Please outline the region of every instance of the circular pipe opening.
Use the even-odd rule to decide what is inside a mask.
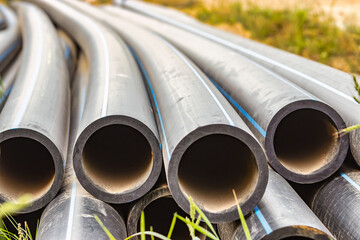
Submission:
[[[33,200],[39,199],[49,191],[54,181],[55,175],[55,166],[52,156],[46,147],[37,141],[29,138],[21,137],[17,137],[8,139],[0,143],[0,190],[3,195],[10,200],[14,200],[27,193],[32,194]]]
[[[136,188],[145,182],[151,172],[153,161],[153,156],[151,147],[147,140],[139,131],[132,127],[118,124],[114,124],[100,128],[92,134],[86,142],[82,154],[82,165],[89,178],[96,184],[110,193],[117,193],[126,191]]]
[[[154,231],[164,235],[167,236],[173,217],[175,212],[183,217],[188,216],[175,202],[172,197],[162,197],[155,200],[148,205],[144,210],[145,214],[145,218],[146,230],[149,230],[151,225]],[[184,222],[177,220],[171,239],[176,240],[182,240],[191,239],[188,228]],[[197,232],[197,236],[201,239],[205,239],[205,236]],[[138,231],[140,231],[140,220],[139,218],[138,227]],[[150,236],[146,236],[146,240],[151,240]],[[205,228],[206,228],[205,224],[201,223],[200,225]]]
[[[303,174],[311,173],[319,169],[325,165],[335,157],[339,148],[336,134],[337,130],[335,123],[325,114],[317,110],[311,109],[300,109],[288,114],[278,125],[274,135],[274,149],[277,157],[284,167],[291,171]]]
[[[255,156],[246,144],[234,137],[222,134],[213,134],[201,138],[196,141],[189,147],[188,147],[183,155],[179,164],[178,177],[180,187],[185,194],[192,197],[197,204],[208,211],[213,212],[221,212],[236,205],[232,191],[234,189],[240,203],[248,199],[251,194],[255,190],[257,183],[258,171]]]

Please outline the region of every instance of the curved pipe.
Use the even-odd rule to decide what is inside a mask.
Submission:
[[[174,10],[159,7],[138,1],[128,1],[124,4],[129,8],[162,21],[193,33],[223,45],[258,63],[299,86],[332,106],[343,118],[347,126],[355,125],[360,123],[360,106],[354,101],[353,96],[357,96],[351,75],[317,62],[260,43],[209,26],[201,23],[192,18]],[[360,131],[354,131],[350,133],[350,148],[356,162],[360,167],[360,149],[357,144],[360,142]]]
[[[71,96],[72,98],[71,127],[65,179],[63,185],[62,193],[49,204],[45,209],[42,215],[39,226],[37,240],[78,239],[76,240],[99,239],[106,239],[107,235],[103,230],[94,217],[96,214],[105,226],[116,239],[125,239],[127,235],[125,223],[120,215],[109,205],[93,197],[84,190],[78,182],[75,176],[72,165],[72,155],[73,157],[72,147],[76,139],[77,128],[84,108],[89,77],[89,67],[85,56],[82,53],[79,58],[77,70],[73,80]]]
[[[128,215],[127,221],[127,225],[128,235],[130,236],[135,233],[139,232],[141,211],[144,211],[145,215],[146,230],[148,230],[151,225],[156,233],[157,232],[166,236],[170,228],[170,225],[173,218],[175,212],[184,217],[189,217],[176,203],[173,198],[167,185],[162,185],[151,191],[144,196],[140,199],[132,206]],[[182,221],[177,220],[174,230],[172,234],[171,239],[176,240],[183,240],[189,238],[189,231],[187,226]],[[198,233],[197,237],[202,240],[206,239],[205,235],[201,234]],[[201,226],[205,228],[207,227],[203,222]],[[139,237],[135,237],[135,239],[140,239]]]
[[[78,50],[76,45],[69,35],[62,30],[61,29],[57,29],[57,33],[60,39],[60,42],[62,47],[64,51],[64,56],[66,60],[68,69],[69,71],[71,81],[71,85],[73,78],[74,80],[73,75],[76,69],[77,53]]]
[[[182,30],[119,8],[109,6],[104,8],[125,20],[135,22],[161,35],[175,45],[196,63],[205,73],[211,77],[214,84],[227,98],[234,106],[242,118],[248,125],[265,149],[270,163],[276,171],[289,180],[300,183],[314,183],[325,179],[335,172],[341,165],[345,158],[348,148],[348,138],[337,138],[337,131],[345,127],[345,123],[337,112],[328,105],[277,75],[231,50],[223,46]]]
[[[0,74],[11,61],[20,49],[21,47],[21,38],[19,24],[17,18],[15,14],[12,10],[5,6],[0,4],[0,11],[4,16],[6,20],[7,25],[6,29],[0,31]]]
[[[90,77],[88,91],[88,96],[78,131],[76,143],[74,147],[74,168],[79,181],[88,192],[101,200],[113,203],[123,203],[132,201],[144,195],[155,183],[160,173],[162,164],[160,146],[158,139],[156,124],[149,99],[137,65],[123,41],[112,31],[63,3],[59,1],[34,1],[33,2],[42,7],[56,23],[74,38],[85,53],[90,62]]]
[[[269,181],[265,193],[263,197],[255,209],[250,215],[246,217],[246,222],[253,240],[258,240],[262,239],[270,240],[287,239],[310,240],[317,240],[334,239],[332,235],[286,181],[274,171],[270,169],[269,174]],[[218,224],[218,228],[219,234],[222,240],[246,239],[242,226],[238,220],[237,222]]]
[[[2,110],[11,91],[17,74],[21,64],[22,59],[22,55],[23,54],[19,53],[15,60],[10,64],[8,66],[4,71],[3,75],[2,76],[2,88],[0,91],[1,92],[0,99],[0,111]]]
[[[115,29],[126,41],[131,47],[148,84],[149,91],[152,96],[161,134],[164,162],[169,188],[175,200],[185,212],[189,212],[189,204],[187,196],[191,196],[208,217],[210,221],[217,222],[234,220],[239,218],[232,192],[232,188],[236,190],[243,211],[247,213],[257,204],[264,192],[267,180],[267,168],[266,159],[263,150],[243,121],[217,89],[213,86],[209,80],[194,64],[172,46],[157,36],[133,25],[106,14],[102,14],[101,10],[77,1],[65,1],[68,3],[97,18]],[[131,25],[132,31],[127,31]]]
[[[319,188],[310,204],[311,208],[328,229],[332,232],[336,239],[342,239],[353,240],[360,239],[360,223],[359,219],[360,209],[360,171],[358,168],[347,166],[343,166],[340,171]]]
[[[64,159],[67,147],[69,118],[69,78],[62,50],[55,29],[46,15],[37,7],[24,3],[14,4],[18,12],[24,39],[22,62],[10,95],[0,115],[0,147],[1,151],[0,164],[0,202],[16,199],[24,193],[29,193],[34,196],[29,207],[21,212],[30,212],[42,208],[55,197],[62,183],[64,171]]]
[[[7,26],[7,22],[3,13],[1,9],[0,10],[0,31],[6,28]]]

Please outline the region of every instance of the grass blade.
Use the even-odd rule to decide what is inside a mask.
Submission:
[[[136,233],[130,236],[123,240],[128,240],[136,236],[142,235],[142,234],[156,237],[163,240],[172,240],[168,238],[163,235],[162,235],[158,233],[149,231],[144,231],[146,232],[142,232]]]
[[[178,215],[177,218],[182,221],[186,224],[190,225],[193,228],[197,231],[214,240],[219,240],[219,237],[216,236],[210,232],[206,229],[202,227],[199,225],[197,225],[191,221],[184,218]]]
[[[173,217],[171,225],[168,233],[167,238],[171,238],[176,222],[177,218],[177,213],[175,212]]]
[[[244,230],[245,235],[247,240],[251,240],[252,239],[250,233],[250,232],[246,223],[246,221],[243,214],[237,199],[237,197],[234,189],[233,188],[233,193],[236,203],[240,218],[242,226]]]
[[[109,231],[102,222],[97,215],[94,215],[94,217],[98,223],[107,235],[108,236],[110,240],[116,240],[115,238]]]
[[[151,237],[151,240],[155,240],[154,236],[153,235],[149,236]],[[153,232],[153,228],[154,227],[150,226],[150,231]]]
[[[194,206],[194,207],[203,220],[212,232],[214,236],[217,236],[215,237],[219,238],[214,228],[211,223],[207,217],[198,206],[194,203],[193,202]]]
[[[145,216],[144,211],[141,212],[140,225],[140,232],[142,233],[141,236],[141,240],[146,240],[145,233],[144,235],[145,229]]]

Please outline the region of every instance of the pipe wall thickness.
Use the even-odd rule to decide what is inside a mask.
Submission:
[[[96,220],[94,215],[98,216],[101,221],[116,239],[126,239],[126,229],[124,221],[118,213],[109,205],[93,197],[84,190],[76,179],[72,165],[73,146],[76,139],[77,129],[85,103],[85,99],[89,77],[89,67],[85,56],[82,53],[79,58],[77,70],[73,80],[71,92],[72,98],[71,127],[69,145],[67,157],[66,172],[61,194],[52,201],[45,209],[40,220],[37,240],[68,240],[107,239],[106,234]]]
[[[7,26],[4,30],[0,31],[0,74],[4,70],[14,57],[21,47],[21,38],[19,24],[17,18],[15,14],[11,9],[0,4],[0,11],[3,15],[6,20]]]
[[[309,183],[318,182],[327,178],[337,170],[345,159],[349,144],[347,137],[337,138],[337,132],[341,129],[345,128],[345,124],[340,115],[331,107],[300,88],[256,63],[221,45],[182,30],[119,8],[108,6],[106,10],[123,18],[141,25],[163,36],[194,61],[212,80],[215,86],[224,94],[253,132],[265,149],[270,163],[276,171],[289,180],[301,183]]]
[[[0,10],[0,31],[6,28],[7,26],[7,22],[5,17],[1,9]]]
[[[317,240],[334,239],[329,231],[284,179],[270,168],[269,175],[269,181],[264,195],[255,210],[250,215],[246,217],[246,222],[253,240],[267,239],[267,240],[290,239],[312,239]],[[245,240],[246,238],[240,221],[218,224],[218,230],[222,240]]]
[[[90,77],[87,97],[83,115],[79,126],[76,143],[74,147],[74,169],[79,181],[87,191],[99,199],[113,203],[123,203],[132,201],[144,195],[155,183],[160,173],[162,164],[160,146],[158,139],[156,124],[149,99],[139,70],[125,43],[112,31],[60,1],[40,1],[32,0],[47,12],[55,22],[75,39],[89,60],[90,70]]]
[[[1,150],[0,173],[0,202],[18,199],[23,193],[29,193],[33,195],[32,204],[22,212],[30,212],[42,208],[55,197],[61,185],[64,174],[64,165],[67,147],[69,120],[69,78],[63,53],[54,27],[46,15],[39,8],[26,3],[13,3],[17,10],[22,27],[22,31],[24,39],[22,62],[10,95],[0,115],[0,146]]]
[[[74,1],[65,1],[68,3],[103,21],[117,30],[133,50],[149,87],[149,92],[153,97],[154,107],[156,111],[161,132],[163,155],[168,184],[171,192],[179,206],[189,214],[189,205],[188,196],[191,196],[208,217],[210,221],[217,222],[234,220],[239,218],[232,193],[232,188],[236,190],[238,198],[244,212],[248,213],[257,203],[261,198],[265,189],[268,171],[265,156],[263,150],[248,128],[232,107],[201,71],[186,57],[163,39],[149,32],[104,13],[100,10],[80,2]],[[130,26],[132,30],[128,32]]]
[[[357,96],[351,75],[317,62],[262,44],[203,24],[188,16],[177,11],[159,7],[141,2],[136,1],[126,2],[126,7],[139,12],[198,35],[223,45],[258,63],[299,86],[332,106],[344,119],[347,126],[359,124],[360,120],[360,106],[354,101],[353,96]],[[350,133],[350,148],[356,162],[360,167],[360,148],[358,148],[360,141],[360,131],[354,131]]]

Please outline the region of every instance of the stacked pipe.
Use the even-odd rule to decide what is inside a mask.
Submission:
[[[78,66],[73,81],[71,89],[71,126],[67,159],[66,173],[61,194],[54,199],[45,209],[40,220],[37,240],[67,239],[75,239],[79,240],[86,239],[106,239],[106,234],[96,220],[95,215],[97,216],[116,239],[123,239],[127,237],[125,224],[122,218],[112,207],[88,194],[82,187],[76,179],[72,165],[73,146],[76,138],[77,129],[85,103],[87,89],[89,77],[89,68],[85,55],[81,54],[78,61]],[[64,32],[60,35],[64,36]]]
[[[100,10],[79,2],[65,1],[69,4],[103,21],[117,31],[131,47],[145,76],[157,115],[160,128],[163,151],[164,164],[169,188],[175,200],[183,210],[189,213],[189,205],[188,196],[191,196],[212,222],[220,222],[234,220],[239,218],[231,190],[234,188],[244,212],[248,213],[253,208],[263,195],[267,180],[266,158],[259,144],[245,124],[226,100],[207,78],[190,60],[161,38],[149,32],[128,23],[117,21],[117,18],[102,14]],[[213,179],[215,175],[221,179]],[[133,31],[128,31],[129,25]],[[229,171],[232,167],[236,171]],[[146,43],[141,39],[147,39]]]
[[[340,167],[346,156],[348,148],[348,137],[338,139],[335,133],[346,126],[339,114],[328,105],[300,88],[261,66],[229,49],[205,39],[182,30],[119,8],[109,6],[104,8],[108,11],[119,16],[124,20],[135,22],[150,29],[166,38],[194,61],[210,76],[218,88],[236,108],[265,149],[271,166],[284,177],[292,181],[302,183],[313,183],[326,179]]]
[[[137,1],[125,2],[125,6],[133,10],[154,18],[210,40],[223,45],[256,62],[294,83],[305,90],[331,105],[334,109],[340,113],[348,126],[359,124],[360,120],[360,109],[357,103],[354,101],[353,96],[357,96],[354,86],[354,83],[351,75],[325,65],[254,41],[249,40],[233,34],[210,27],[180,13],[176,11],[157,7],[152,5]],[[351,151],[357,164],[360,166],[360,148],[357,146],[360,141],[360,131],[354,131],[350,133],[350,143]]]
[[[183,215],[189,214],[189,196],[213,223],[217,223],[221,239],[246,239],[236,207],[238,203],[244,211],[252,239],[358,239],[360,235],[359,220],[359,169],[342,166],[348,149],[349,137],[337,137],[337,132],[351,123],[358,123],[354,116],[360,108],[349,100],[354,92],[350,87],[350,79],[344,88],[335,89],[337,84],[333,77],[328,85],[323,83],[326,70],[338,77],[350,77],[346,74],[257,43],[214,30],[174,11],[138,2],[124,3],[125,9],[112,7],[98,8],[78,1],[62,0],[28,0],[44,10],[55,24],[63,30],[56,31],[46,15],[35,6],[23,3],[14,4],[20,20],[23,39],[23,54],[12,61],[20,46],[17,18],[10,9],[0,6],[8,27],[0,31],[0,54],[5,90],[9,96],[0,115],[0,201],[13,200],[25,192],[31,192],[33,197],[29,207],[21,212],[29,213],[44,207],[37,239],[106,239],[106,234],[95,219],[95,214],[116,239],[122,239],[139,231],[140,215],[143,210],[146,216],[146,228],[153,226],[155,231],[166,235],[175,211]],[[309,189],[305,197],[310,198],[309,209],[283,177]],[[184,239],[189,236],[186,225],[177,223],[172,239]],[[355,131],[350,137],[353,155],[357,158],[356,142],[358,135]],[[339,106],[350,103],[351,110],[341,110]],[[231,189],[236,191],[239,202],[235,202]],[[327,91],[335,93],[336,98],[328,98]],[[71,109],[69,105],[69,88],[71,84]],[[73,80],[68,79],[78,65]],[[311,64],[314,68],[302,69],[306,64]],[[121,204],[114,206],[117,211],[106,203]],[[205,235],[198,233],[199,239],[205,239]],[[25,170],[38,171],[29,175]],[[274,169],[268,168],[266,159]],[[164,179],[158,177],[164,171]],[[315,67],[322,73],[316,73]]]
[[[3,16],[4,21],[6,21],[6,28],[0,31],[0,74],[11,61],[19,50],[21,46],[21,39],[19,26],[18,21],[15,14],[11,9],[0,4],[0,12]]]
[[[24,41],[21,65],[10,95],[0,115],[0,146],[1,150],[0,173],[0,202],[14,200],[26,193],[32,194],[31,204],[21,212],[30,212],[42,208],[54,198],[62,184],[64,169],[64,157],[66,153],[68,132],[69,112],[69,77],[61,47],[54,27],[46,15],[38,8],[25,3],[18,3],[14,5],[19,15]],[[16,22],[13,18],[12,22]]]

